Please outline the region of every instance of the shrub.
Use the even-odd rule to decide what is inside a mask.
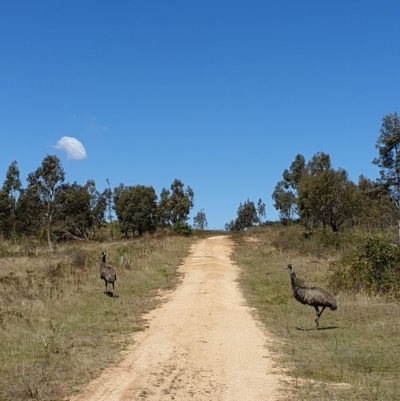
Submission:
[[[331,263],[331,269],[332,273],[330,279],[331,286],[337,290],[353,291],[357,292],[364,291],[371,294],[378,294],[400,298],[400,248],[382,239],[368,238],[363,245],[339,261]]]
[[[334,232],[320,228],[310,231],[306,231],[299,225],[293,225],[280,230],[275,236],[272,242],[275,247],[283,251],[294,251],[301,255],[313,255],[317,257],[322,257],[327,258],[338,253],[347,254],[353,251],[364,238],[363,236],[353,231],[345,230],[338,232]]]
[[[192,228],[186,223],[178,221],[172,227],[172,231],[176,233],[185,235],[186,236],[190,236],[192,233]]]

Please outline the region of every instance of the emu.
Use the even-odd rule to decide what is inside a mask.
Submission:
[[[116,274],[112,267],[106,265],[106,253],[104,250],[102,253],[102,262],[100,266],[100,278],[105,281],[106,290],[103,294],[108,294],[108,284],[112,284],[112,287],[114,291],[114,283],[116,280]]]
[[[316,317],[315,322],[317,330],[319,326],[319,319],[326,307],[330,308],[333,311],[337,309],[337,304],[335,298],[322,288],[316,287],[303,287],[298,284],[296,279],[296,275],[293,267],[290,263],[287,267],[290,271],[291,282],[294,296],[296,300],[300,302],[305,305],[309,305],[314,307],[316,311]],[[323,307],[321,311],[319,311],[319,307]]]

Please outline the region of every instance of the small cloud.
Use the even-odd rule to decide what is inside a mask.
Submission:
[[[60,149],[66,152],[67,154],[67,158],[69,159],[78,160],[82,160],[86,158],[87,156],[86,150],[81,142],[75,138],[71,137],[67,137],[65,136],[60,139],[55,147],[55,148]]]

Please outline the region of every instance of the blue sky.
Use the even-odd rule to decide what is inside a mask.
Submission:
[[[283,172],[300,152],[308,161],[317,151],[329,153],[334,167],[346,169],[354,182],[362,174],[372,179],[378,178],[378,168],[370,163],[377,154],[375,147],[383,115],[400,111],[400,2],[396,0],[368,1],[207,1],[37,1],[0,2],[0,133],[2,140],[0,151],[0,182],[4,181],[7,169],[13,160],[17,160],[24,186],[27,175],[38,168],[46,154],[56,154],[61,160],[68,181],[82,184],[93,178],[99,191],[105,189],[107,177],[112,185],[152,185],[158,194],[177,177],[195,191],[195,202],[192,217],[204,207],[210,228],[223,228],[224,224],[235,218],[239,204],[249,199],[256,203],[260,197],[266,205],[267,219],[277,220],[271,195]],[[63,137],[75,138],[83,147],[71,158],[63,149],[71,143]]]

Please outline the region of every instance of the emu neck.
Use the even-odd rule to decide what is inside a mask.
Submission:
[[[293,290],[295,290],[297,288],[301,288],[301,287],[297,282],[295,273],[291,273],[291,282]]]

